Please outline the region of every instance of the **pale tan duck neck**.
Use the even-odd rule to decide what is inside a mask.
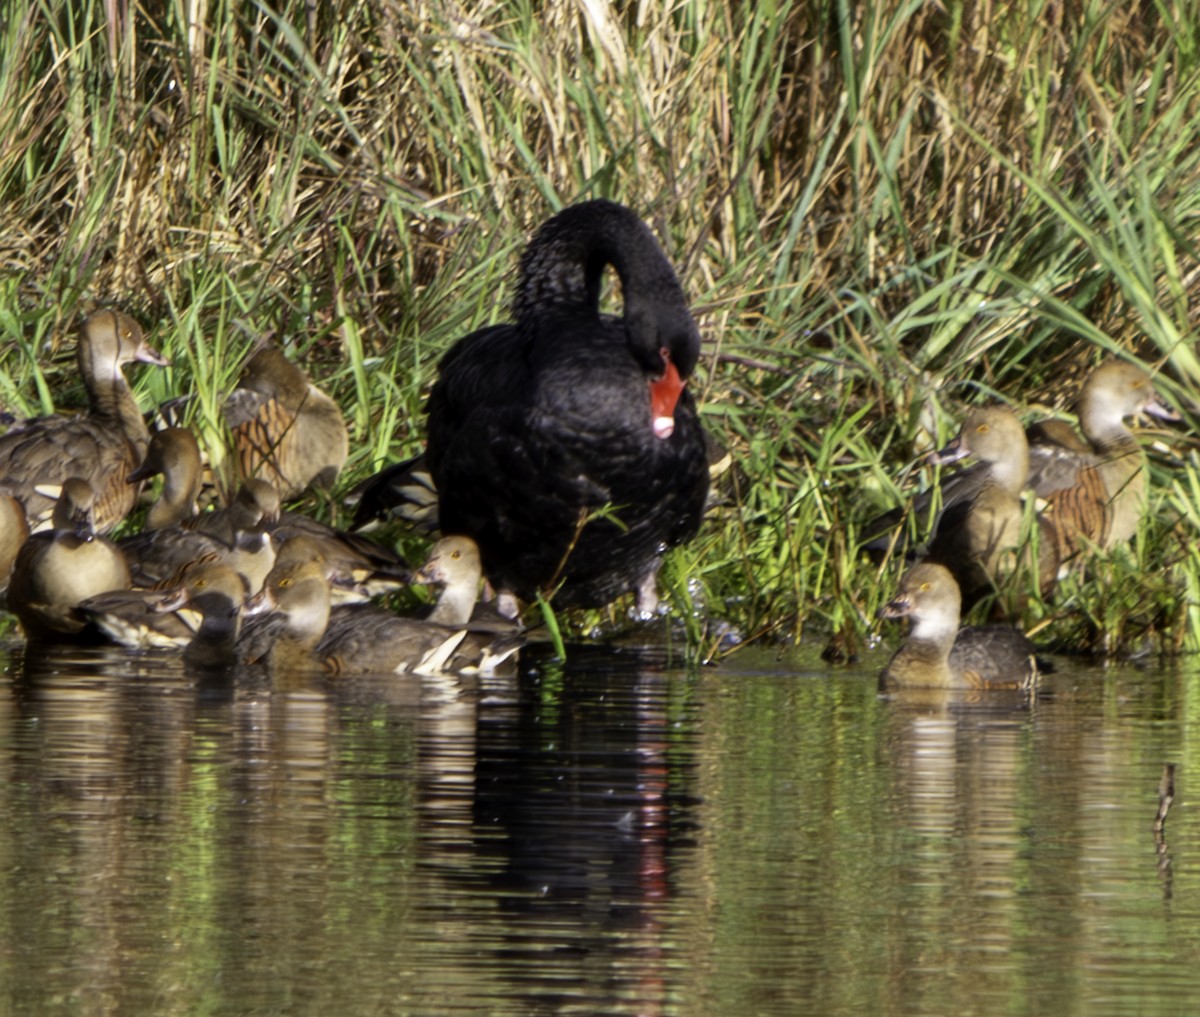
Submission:
[[[1028,479],[1030,458],[1028,445],[1022,432],[1019,442],[1013,442],[1006,454],[1001,457],[988,461],[988,472],[992,483],[1015,496],[1019,497]]]
[[[1095,453],[1105,458],[1110,458],[1121,454],[1141,451],[1136,438],[1125,422],[1125,417],[1130,414],[1125,400],[1119,399],[1111,392],[1102,386],[1086,386],[1081,396],[1079,410],[1080,429]]]
[[[428,618],[431,622],[451,626],[465,625],[469,622],[476,606],[482,574],[482,569],[477,547],[473,541],[464,537],[446,537],[436,544],[428,560],[418,574],[427,581],[445,583],[444,588]]]
[[[907,687],[944,688],[955,684],[949,660],[959,627],[962,596],[950,572],[944,566],[926,562],[913,567],[903,578],[896,598],[883,608],[884,617],[909,617],[910,630],[906,640],[893,656],[881,676],[884,686]]]
[[[1007,408],[993,406],[974,409],[965,418],[955,442],[964,454],[971,455],[986,466],[987,484],[998,487],[1018,499],[1028,479],[1030,458],[1028,442],[1023,429],[1015,416]]]
[[[77,346],[77,362],[88,393],[91,415],[102,420],[110,420],[117,424],[136,450],[139,462],[144,458],[150,442],[149,431],[122,370],[123,363],[120,353],[124,341],[135,341],[133,336],[122,336],[122,331],[128,329],[131,318],[109,311],[92,315],[84,325],[84,331]],[[115,333],[112,341],[99,341],[94,332],[110,327]]]
[[[949,605],[945,605],[940,604],[924,604],[917,608],[911,616],[911,626],[907,641],[930,647],[947,659],[958,632],[960,620],[957,607],[951,610]]]

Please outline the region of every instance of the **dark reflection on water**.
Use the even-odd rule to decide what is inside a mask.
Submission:
[[[368,678],[271,684],[252,675],[197,677],[172,658],[83,651],[30,654],[14,649],[0,693],[0,979],[10,1013],[192,1013],[621,1014],[967,1013],[1166,1014],[1187,1012],[1200,991],[1196,823],[1186,795],[1200,707],[1196,671],[1064,671],[1039,699],[878,698],[872,674],[749,656],[700,672],[668,664],[662,654],[581,649],[566,668],[532,658],[519,679],[471,683]],[[1178,794],[1160,854],[1151,832],[1162,764],[1177,763]]]

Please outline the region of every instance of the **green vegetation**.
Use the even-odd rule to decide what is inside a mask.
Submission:
[[[423,3],[179,0],[157,8],[44,0],[0,17],[0,401],[18,415],[73,405],[81,394],[65,352],[81,309],[117,304],[139,317],[175,366],[137,377],[144,405],[194,391],[193,422],[218,469],[223,455],[219,404],[251,343],[272,334],[344,405],[355,436],[346,484],[421,446],[421,402],[440,353],[466,331],[504,316],[516,256],[532,228],[564,203],[602,194],[639,209],[679,267],[708,342],[695,386],[711,431],[734,452],[726,499],[695,543],[677,553],[665,579],[677,606],[699,592],[708,617],[729,621],[749,637],[829,639],[853,651],[894,585],[898,563],[872,564],[856,551],[856,528],[903,497],[906,464],[951,432],[964,404],[999,397],[1032,414],[1070,405],[1082,374],[1106,352],[1133,354],[1163,369],[1160,386],[1187,414],[1200,372],[1191,338],[1200,274],[1193,238],[1200,206],[1200,16],[1195,2],[1126,6],[1090,1],[947,7],[908,0],[666,4]],[[1167,439],[1183,462],[1156,463],[1152,517],[1133,547],[1029,612],[1055,643],[1200,649],[1200,465],[1184,424]],[[687,609],[694,645],[710,639]]]

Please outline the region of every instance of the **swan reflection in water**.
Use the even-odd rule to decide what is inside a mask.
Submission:
[[[192,672],[170,653],[49,649],[28,656],[16,672],[4,719],[16,745],[0,776],[11,790],[37,801],[23,809],[27,865],[19,889],[27,914],[72,913],[76,937],[55,960],[63,992],[128,1000],[137,989],[124,958],[150,956],[165,942],[179,942],[177,991],[187,998],[188,971],[219,979],[220,994],[245,1006],[278,1007],[294,993],[333,998],[354,983],[389,985],[415,1000],[585,997],[601,1008],[634,995],[643,1013],[662,1008],[666,957],[664,917],[672,904],[675,856],[689,850],[692,767],[689,745],[667,722],[669,677],[637,659],[595,672],[537,665],[510,679],[396,681],[395,676],[265,678],[260,672]]]

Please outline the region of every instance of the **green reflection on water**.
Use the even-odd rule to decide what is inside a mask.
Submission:
[[[109,657],[13,675],[0,698],[0,863],[6,876],[0,911],[0,973],[10,1013],[650,1013],[692,1015],[827,1013],[1182,1013],[1200,986],[1194,822],[1185,791],[1195,752],[1197,673],[1116,671],[1058,674],[1039,701],[881,700],[872,675],[771,661],[690,672],[621,662],[456,696],[380,680],[283,688],[242,681],[204,688],[170,662]],[[1162,763],[1178,762],[1179,799],[1167,822],[1166,868],[1150,835]]]

